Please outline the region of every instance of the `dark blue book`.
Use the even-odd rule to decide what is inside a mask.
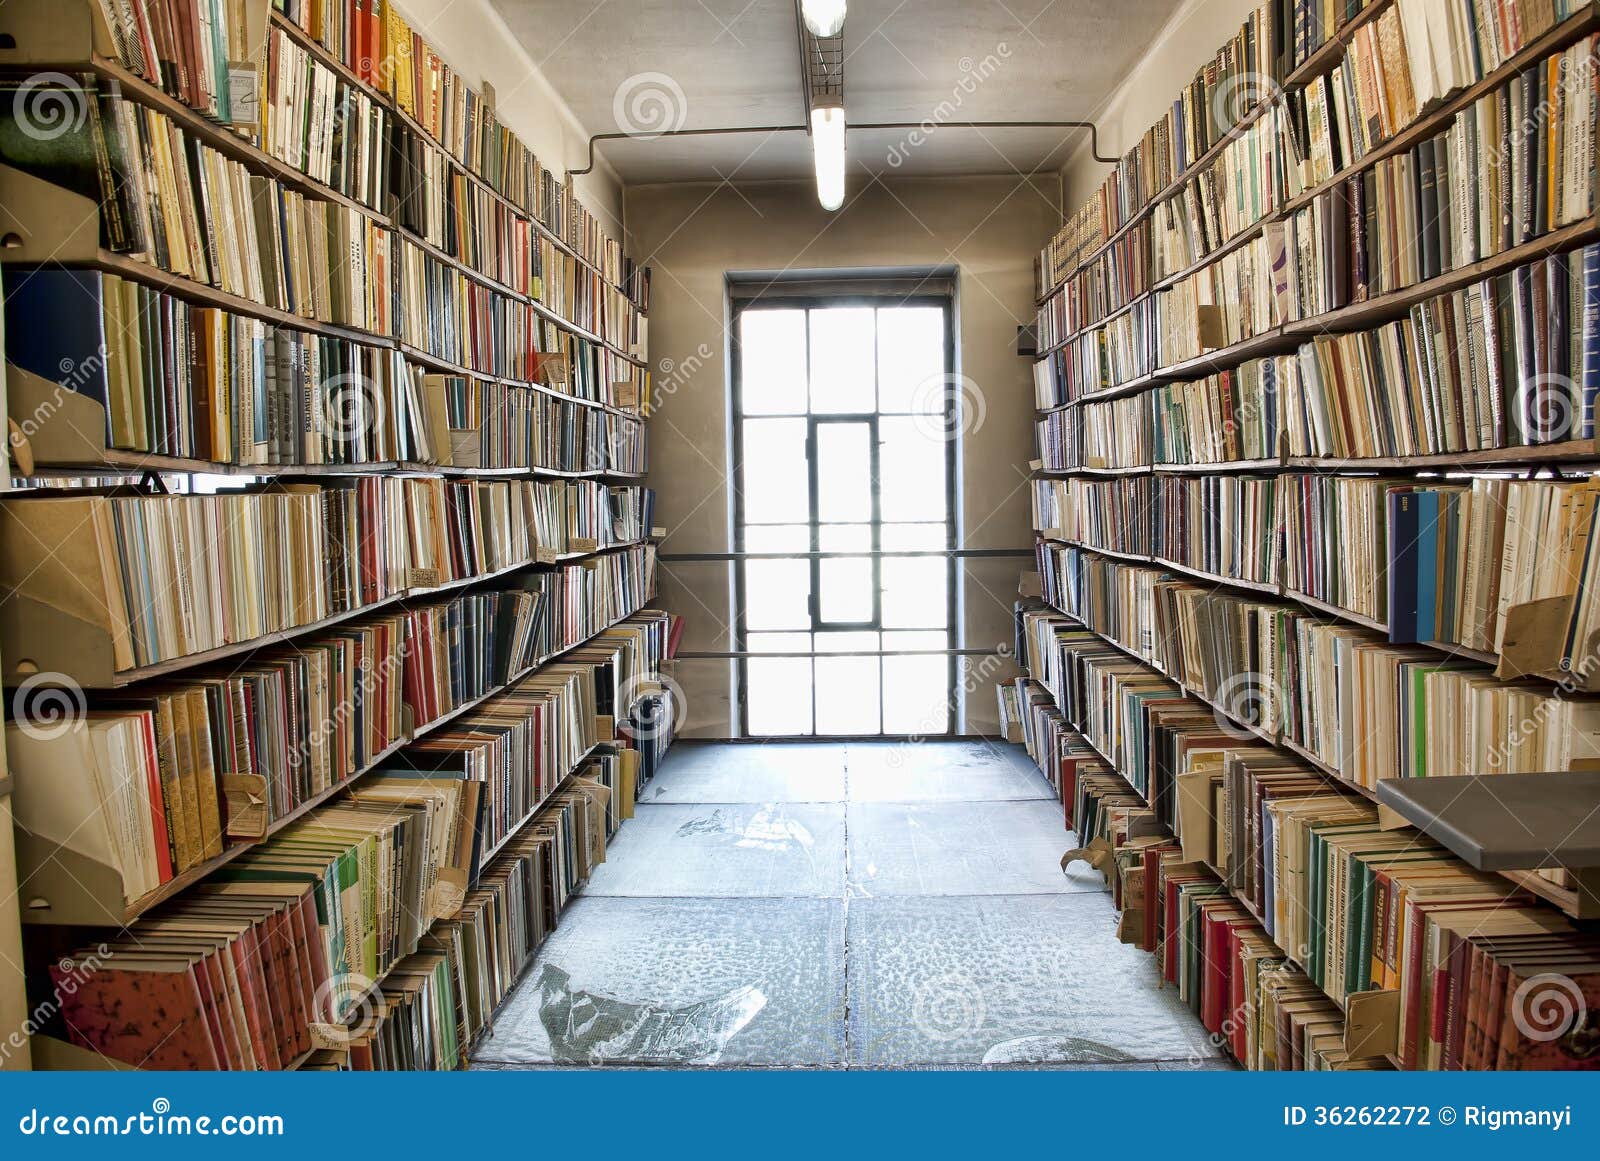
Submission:
[[[100,404],[106,412],[106,444],[113,447],[133,447],[126,433],[113,431],[105,305],[106,278],[98,271],[49,268],[23,270],[7,267],[4,272],[6,356],[10,363]]]
[[[1388,554],[1387,589],[1389,640],[1394,643],[1408,643],[1418,641],[1418,535],[1420,530],[1419,509],[1416,492],[1397,489],[1388,494],[1388,527],[1390,540]]]

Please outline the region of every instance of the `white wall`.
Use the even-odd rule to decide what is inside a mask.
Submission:
[[[676,185],[629,188],[626,197],[631,252],[653,268],[649,347],[661,405],[650,421],[650,482],[658,491],[657,523],[670,528],[664,553],[731,552],[725,276],[733,272],[951,266],[958,268],[959,368],[982,395],[983,422],[962,439],[965,468],[961,545],[968,548],[1028,548],[1032,542],[1026,467],[1034,443],[1030,361],[1015,356],[1016,327],[1034,320],[1034,254],[1060,221],[1054,179],[1038,184],[1000,177],[898,180],[854,190],[845,208],[833,216],[819,209],[812,184]],[[730,569],[725,563],[664,565],[659,605],[686,617],[685,651],[732,651]],[[972,560],[962,571],[964,647],[987,649],[1012,643],[1011,608],[1020,572],[1033,566],[1028,558]],[[689,701],[688,737],[731,737],[735,724],[728,662],[685,662],[678,671]],[[994,681],[1014,669],[992,670],[993,661],[973,681],[966,732],[995,732]]]
[[[1252,11],[1261,6],[1260,0],[1185,0],[1122,82],[1090,117],[1099,124],[1102,155],[1119,157],[1127,152],[1168,109],[1180,90],[1239,28]],[[1093,194],[1113,166],[1097,163],[1086,143],[1075,150],[1062,169],[1064,207],[1070,214]]]
[[[584,168],[589,128],[581,125],[488,0],[401,0],[397,7],[452,68],[466,77],[475,87],[485,80],[494,87],[500,119],[523,139],[548,169]],[[614,172],[601,160],[594,173],[578,178],[578,193],[585,206],[604,221],[614,237],[622,234],[622,187]]]

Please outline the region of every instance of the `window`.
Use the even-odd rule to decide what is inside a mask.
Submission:
[[[747,736],[939,735],[950,731],[954,717],[953,624],[954,471],[951,314],[948,298],[788,298],[737,304],[735,319],[736,548],[745,555],[738,573],[738,650],[772,657],[749,657],[740,664],[742,728]]]

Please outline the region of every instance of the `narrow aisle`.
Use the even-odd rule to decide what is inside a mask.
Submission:
[[[1116,942],[1110,899],[1098,874],[1080,864],[1063,876],[1058,859],[1073,843],[1050,787],[1019,747],[968,742],[799,744],[679,743],[583,894],[574,902],[474,1060],[475,1067],[538,1067],[559,1064],[846,1067],[1011,1064],[1107,1067],[1210,1067],[1221,1063],[1204,1030],[1172,988],[1160,989],[1154,958]]]

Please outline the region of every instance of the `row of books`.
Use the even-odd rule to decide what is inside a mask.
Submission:
[[[1314,316],[1437,277],[1587,218],[1593,211],[1592,167],[1586,163],[1594,148],[1598,41],[1591,36],[1535,64],[1456,114],[1447,128],[1325,190],[1287,220],[1286,247],[1297,316]]]
[[[1246,461],[1276,460],[1280,451],[1279,376],[1284,373],[1280,361],[1261,358],[1198,380],[1163,385],[1142,393],[1104,401],[1084,401],[1080,406],[1048,412],[1035,423],[1042,469],[1064,472],[1080,469],[1134,469],[1154,466],[1218,465]]]
[[[648,612],[597,637],[567,662],[478,711],[479,727],[463,734],[466,749],[416,754],[418,759],[355,783],[352,797],[246,851],[212,878],[142,922],[161,937],[208,912],[212,897],[311,901],[293,932],[303,953],[297,965],[263,955],[278,932],[244,924],[221,948],[175,949],[190,980],[152,975],[134,956],[119,956],[122,973],[105,976],[79,1012],[64,1012],[66,1034],[77,1043],[147,1067],[355,1067],[459,1067],[555,923],[566,902],[604,856],[605,843],[632,811],[642,765],[637,752],[609,734],[641,680],[655,676],[667,645],[668,616]],[[164,987],[172,990],[177,1028],[145,1029],[136,1021],[107,1022],[105,1013]],[[58,981],[97,970],[110,949],[95,948],[53,965]],[[517,822],[502,825],[491,803],[510,790],[535,795]],[[491,738],[510,761],[489,778],[473,756]],[[146,1051],[159,1031],[178,1043],[151,1065]]]
[[[98,9],[109,30],[117,55],[128,69],[207,117],[225,123],[254,124],[255,110],[234,105],[234,65],[251,60],[259,45],[260,29],[252,28],[243,9],[224,0],[98,0]]]
[[[1565,603],[1544,618],[1554,641],[1542,669],[1585,677],[1597,669],[1592,644],[1600,627],[1594,557],[1597,488],[1591,481],[1511,480],[1501,477],[1438,481],[1377,477],[1287,473],[1280,476],[1123,476],[1110,479],[1035,479],[1035,526],[1053,538],[1115,553],[1132,554],[1240,581],[1282,585],[1289,596],[1310,598],[1382,627],[1394,643],[1437,642],[1497,655],[1503,652],[1509,619],[1517,609],[1559,599]]]
[[[1421,111],[1437,106],[1438,101],[1481,81],[1552,29],[1575,15],[1583,6],[1562,0],[1532,11],[1509,3],[1473,4],[1458,0],[1408,0],[1390,5],[1356,31],[1346,44],[1341,62],[1287,98],[1293,135],[1284,145],[1303,163],[1299,171],[1306,187],[1319,185],[1358,163],[1377,146],[1414,122]]]
[[[1280,75],[1287,77],[1325,45],[1333,41],[1353,19],[1365,11],[1373,0],[1340,0],[1312,5],[1297,3],[1292,0],[1279,0],[1277,12],[1279,23]]]
[[[1554,255],[1417,305],[1406,318],[1370,331],[1317,339],[1280,365],[1279,379],[1290,455],[1349,457],[1421,455],[1588,439],[1594,435],[1593,403],[1600,349],[1600,245]]]
[[[1412,85],[1410,61],[1399,6],[1390,4],[1375,17],[1358,28],[1346,44],[1342,59],[1330,69],[1310,79],[1308,84],[1287,94],[1284,153],[1298,163],[1299,187],[1310,187],[1327,182],[1336,174],[1360,162],[1368,153],[1415,120],[1421,107]]]
[[[1151,227],[1142,221],[1122,234],[1097,257],[1077,270],[1060,289],[1041,304],[1037,316],[1037,332],[1040,349],[1050,350],[1086,327],[1102,322],[1106,317],[1149,290],[1151,283]]]
[[[1081,420],[1054,413],[1040,426],[1067,457],[1047,460],[1050,468],[1143,466],[1153,463],[1214,463],[1275,456],[1280,425],[1289,456],[1350,459],[1424,455],[1554,443],[1593,437],[1593,364],[1599,357],[1600,244],[1558,253],[1415,305],[1405,318],[1365,331],[1317,337],[1293,355],[1244,362],[1239,368],[1200,381],[1157,388],[1152,409],[1127,400],[1083,404]],[[1060,443],[1067,430],[1115,432],[1121,450],[1077,436]]]
[[[1156,205],[1152,218],[1151,273],[1156,281],[1166,280],[1188,269],[1280,209],[1286,198],[1285,158],[1279,147],[1281,107],[1276,104],[1228,139],[1216,158],[1184,183],[1179,194]]]
[[[1440,276],[1589,217],[1593,206],[1592,175],[1581,160],[1593,151],[1597,40],[1589,38],[1547,58],[1457,113],[1448,128],[1322,191],[1282,222],[1270,222],[1260,235],[1171,287],[1156,294],[1155,352],[1135,351],[1105,367],[1098,353],[1123,335],[1067,332],[1068,313],[1051,301],[1040,309],[1041,328],[1068,352],[1050,360],[1041,375],[1066,382],[1056,401],[1068,401],[1099,386],[1113,386],[1293,321],[1303,321]],[[1177,226],[1197,219],[1188,203],[1158,216],[1153,251],[1163,251]],[[1129,316],[1125,311],[1105,331]]]
[[[1231,136],[1259,105],[1273,97],[1272,82],[1277,56],[1274,5],[1265,5],[1250,13],[1238,31],[1181,91],[1166,114],[1120,160],[1083,209],[1075,212],[1041,255],[1037,265],[1041,298],[1053,291],[1080,260],[1144,211],[1152,200],[1193,167],[1207,152]]]
[[[246,465],[348,464],[398,460],[448,463],[449,441],[422,370],[408,366],[399,352],[271,324],[257,318],[194,304],[137,282],[97,271],[52,268],[5,271],[7,355],[12,364],[96,402],[104,411],[106,448]]]
[[[38,87],[67,107],[90,111],[57,134],[41,134],[29,124],[32,108],[22,87],[38,81],[7,82],[18,98],[0,101],[0,160],[49,180],[93,201],[99,208],[103,246],[164,270],[280,311],[383,335],[393,334],[389,283],[394,274],[392,234],[349,205],[304,196],[210,147],[154,108],[122,98],[115,82],[99,82],[90,74],[75,81],[63,74]]]
[[[494,855],[598,742],[594,668],[565,662],[542,669],[408,746],[351,787],[357,802],[401,804],[442,793],[461,802],[456,826],[443,832],[461,838],[452,844],[448,860],[441,860],[440,893],[451,895],[450,905],[432,908],[436,917],[446,916]]]
[[[620,764],[619,756],[596,754],[581,765],[570,788],[552,797],[541,811],[537,823],[524,828],[493,861],[454,917],[436,923],[417,951],[388,971],[375,995],[332,1038],[338,1046],[325,1051],[334,1066],[358,1071],[453,1070],[466,1067],[470,1049],[491,1031],[494,1013],[520,980],[570,898],[604,858],[605,844],[613,832],[602,820],[618,798],[615,788],[600,794],[595,787],[605,766]]]
[[[1498,655],[1503,649],[1512,610],[1559,597],[1571,604],[1550,617],[1550,629],[1559,639],[1547,669],[1582,676],[1596,670],[1590,643],[1596,628],[1592,551],[1597,490],[1593,481],[1479,479],[1442,482],[1376,478],[1291,477],[1285,499],[1285,584],[1292,593],[1303,593],[1382,624],[1394,642],[1437,641]]]
[[[1080,846],[1066,858],[1087,860],[1106,876],[1119,917],[1118,938],[1160,958],[1160,972],[1210,1034],[1212,1043],[1251,1070],[1368,1070],[1389,1068],[1388,1060],[1348,1031],[1344,1013],[1273,940],[1256,914],[1230,895],[1216,871],[1202,859],[1190,857],[1144,800],[1066,719],[1043,684],[1017,679],[1046,743],[1029,750],[1042,765],[1057,765],[1069,822]]]
[[[469,467],[541,467],[568,471],[641,470],[637,421],[569,403],[523,387],[426,372],[395,350],[270,324],[249,316],[192,304],[134,281],[92,270],[6,270],[8,358],[14,365],[94,401],[103,409],[105,447],[245,466],[352,464],[397,461]],[[592,359],[593,343],[577,347],[578,382],[582,392],[594,391],[603,373]],[[53,416],[34,417],[44,427]],[[592,427],[600,438],[583,438]]]
[[[1582,995],[1596,988],[1592,939],[1499,878],[1473,871],[1414,830],[1380,828],[1375,809],[1278,750],[1220,736],[1206,714],[1156,703],[1160,720],[1147,737],[1151,762],[1173,753],[1179,796],[1192,806],[1167,822],[1076,732],[1043,686],[1028,682],[1034,717],[1058,717],[1040,732],[1039,758],[1062,769],[1058,778],[1071,786],[1081,851],[1105,871],[1122,910],[1122,938],[1163,957],[1163,973],[1235,1059],[1252,1068],[1560,1069],[1586,1067],[1580,1018],[1550,1029],[1533,1017],[1526,981],[1542,972],[1559,970]],[[1346,1024],[1344,1009],[1352,997],[1376,991],[1397,992],[1397,1015],[1375,1026]],[[1142,684],[1135,670],[1122,676],[1129,693]],[[1117,663],[1083,652],[1086,666]],[[1053,631],[1069,637],[1070,622]]]
[[[1281,268],[1268,234],[1262,233],[1153,296],[1155,323],[1151,359],[1156,367],[1169,367],[1215,349],[1230,346],[1267,332],[1287,321],[1278,272]],[[1110,385],[1127,381],[1113,378]]]
[[[547,385],[584,399],[615,405],[645,398],[645,369],[612,348],[566,331],[535,309],[531,302],[513,296],[468,276],[458,267],[440,259],[409,240],[401,239],[395,261],[400,273],[394,306],[400,339],[429,357],[486,375]]]
[[[1158,295],[1137,299],[1102,325],[1078,333],[1034,365],[1035,399],[1040,410],[1062,405],[1103,390],[1131,382],[1157,371],[1156,337],[1159,324],[1156,307]]]
[[[474,468],[531,468],[555,471],[641,475],[647,466],[645,427],[638,419],[512,384],[460,375],[448,375],[443,378],[447,427],[451,435],[451,466]]]
[[[1433,941],[1426,913],[1433,907],[1472,913],[1446,916],[1443,932],[1485,938],[1479,953],[1508,952],[1497,970],[1512,968],[1531,949],[1535,962],[1563,951],[1585,960],[1594,953],[1576,945],[1574,927],[1500,879],[1473,871],[1414,831],[1380,829],[1374,808],[1280,750],[1228,734],[1204,705],[1175,693],[1145,667],[1103,646],[1069,619],[1037,612],[1024,614],[1035,647],[1029,657],[1068,723],[1079,722],[1134,786],[1110,789],[1110,810],[1140,807],[1124,797],[1148,772],[1157,776],[1153,789],[1137,794],[1162,829],[1177,836],[1177,845],[1139,828],[1180,862],[1203,864],[1310,982],[1341,1007],[1357,992],[1398,991],[1400,1013],[1384,1053],[1402,1068],[1585,1067],[1581,1031],[1570,1026],[1545,1037],[1528,1031],[1528,1012],[1499,1014],[1504,995],[1490,992],[1491,961],[1470,972],[1455,940]],[[1078,769],[1083,748],[1070,737],[1059,753],[1063,783],[1076,782],[1078,824],[1106,832],[1106,808],[1085,809],[1103,775],[1092,765],[1086,778]],[[1111,722],[1084,716],[1085,695],[1100,688],[1114,691]],[[1115,857],[1104,861],[1109,870],[1152,864],[1106,834]],[[1140,917],[1150,932],[1150,881],[1121,885],[1145,906]],[[1498,944],[1499,936],[1528,935],[1535,947]],[[1448,1005],[1434,1002],[1436,987],[1462,998]],[[1168,940],[1151,940],[1146,945],[1173,954]],[[1504,1030],[1514,1038],[1496,1050],[1494,1036]],[[1489,1038],[1469,1047],[1472,1026]],[[1586,992],[1584,969],[1572,976]],[[1226,966],[1208,955],[1209,971]]]
[[[568,590],[595,581],[563,574],[586,571],[574,564],[561,571],[565,585],[528,577],[522,584],[379,614],[225,668],[123,695],[97,697],[63,728],[38,728],[53,695],[46,690],[21,700],[6,739],[18,777],[17,818],[30,833],[117,871],[123,884],[119,910],[238,843],[256,840],[271,826],[345,782],[462,708],[516,682],[542,659],[584,642],[604,616],[614,621],[644,606],[647,577],[599,577],[603,611],[581,624],[561,607]],[[597,697],[606,715],[619,714],[618,694],[632,704],[664,650],[658,616],[603,633],[584,658],[611,683]],[[41,887],[65,871],[49,859],[42,864]],[[94,826],[83,826],[85,803],[98,804]]]
[[[406,120],[439,145],[455,162],[540,224],[615,286],[630,293],[641,309],[647,309],[646,281],[622,252],[621,245],[580,202],[570,184],[541,164],[529,148],[499,120],[491,91],[475,91],[399,13],[391,2],[322,4],[287,0],[276,6],[283,20],[300,30],[348,68],[364,84],[387,97]]]
[[[74,991],[62,1008],[71,1041],[115,1059],[152,1068],[250,1070],[288,1068],[313,1048],[314,1025],[345,1025],[380,993],[390,971],[416,953],[437,920],[453,917],[477,878],[470,861],[481,848],[475,792],[497,785],[497,780],[439,770],[418,776],[392,775],[359,783],[354,799],[328,806],[240,854],[182,899],[146,916],[137,933],[111,942],[107,962],[89,973],[92,986]],[[227,911],[220,902],[242,901],[221,938],[197,942],[197,930]],[[69,973],[99,949],[90,949],[53,967],[56,977]],[[505,722],[546,704],[506,705]],[[148,963],[152,940],[166,952],[168,963]],[[525,723],[528,744],[546,731]],[[576,767],[576,760],[556,777],[560,781]]]
[[[1293,745],[1354,786],[1372,789],[1380,778],[1516,773],[1581,769],[1600,755],[1600,701],[1570,696],[1551,684],[1500,680],[1485,666],[1419,646],[1392,643],[1381,633],[1326,618],[1301,607],[1205,587],[1155,569],[1128,565],[1091,552],[1043,543],[1038,557],[1045,598],[1211,702],[1228,721]]]
[[[263,49],[258,142],[263,151],[348,198],[381,213],[389,213],[391,194],[404,190],[409,133],[372,94],[341,77],[280,28],[269,28]]]
[[[28,132],[29,101],[4,102],[7,117],[0,117],[0,159],[90,198],[99,205],[104,247],[276,311],[400,340],[437,358],[503,377],[539,381],[539,354],[571,352],[572,364],[589,370],[571,377],[572,392],[608,403],[615,397],[613,382],[633,383],[629,397],[643,398],[643,371],[619,352],[643,348],[644,324],[619,291],[547,243],[529,245],[511,283],[515,294],[493,289],[347,204],[306,196],[212,148],[160,112],[118,95],[115,84],[87,76],[79,83],[52,80],[62,98],[96,111],[54,137]],[[515,247],[502,247],[503,238],[464,238],[454,229],[445,240],[466,260],[505,276],[500,263]],[[569,324],[603,334],[618,351],[580,339],[534,308],[535,291]]]
[[[1272,168],[1286,178],[1282,193],[1291,199],[1344,171],[1440,101],[1482,80],[1553,28],[1577,14],[1582,7],[1566,0],[1529,13],[1510,3],[1476,4],[1463,0],[1409,0],[1389,6],[1350,35],[1343,59],[1279,101],[1278,84],[1359,11],[1361,6],[1339,5],[1313,10],[1278,0],[1254,13],[1242,30],[1116,167],[1093,197],[1072,215],[1037,262],[1041,298],[1060,286],[1080,261],[1130,221],[1187,172],[1206,149],[1235,130],[1259,104],[1271,102],[1284,110]],[[1534,137],[1546,133],[1543,116],[1512,120]]]
[[[534,219],[454,163],[444,147],[402,118],[389,117],[382,103],[366,91],[344,81],[282,27],[270,29],[263,147],[266,151],[339,192],[390,217],[394,224],[516,293],[536,299],[572,323],[629,350],[636,310],[620,274],[614,280],[535,229]]]
[[[1034,525],[1048,538],[1115,552],[1162,559],[1175,565],[1254,584],[1275,584],[1280,574],[1280,484],[1277,477],[1207,475],[1198,477],[1170,476],[1126,476],[1107,479],[1034,479]]]
[[[37,623],[36,601],[53,610],[62,608],[52,589],[64,583],[80,596],[61,612],[105,645],[116,672],[153,665],[291,630],[417,590],[465,582],[542,559],[534,520],[541,485],[531,481],[467,481],[417,477],[365,477],[334,485],[265,485],[207,495],[144,495],[127,492],[66,496],[28,495],[0,507],[5,533],[5,585],[15,600],[1,623],[14,657],[55,658],[62,664],[46,667],[72,673],[77,649]],[[629,502],[646,503],[634,492]]]

